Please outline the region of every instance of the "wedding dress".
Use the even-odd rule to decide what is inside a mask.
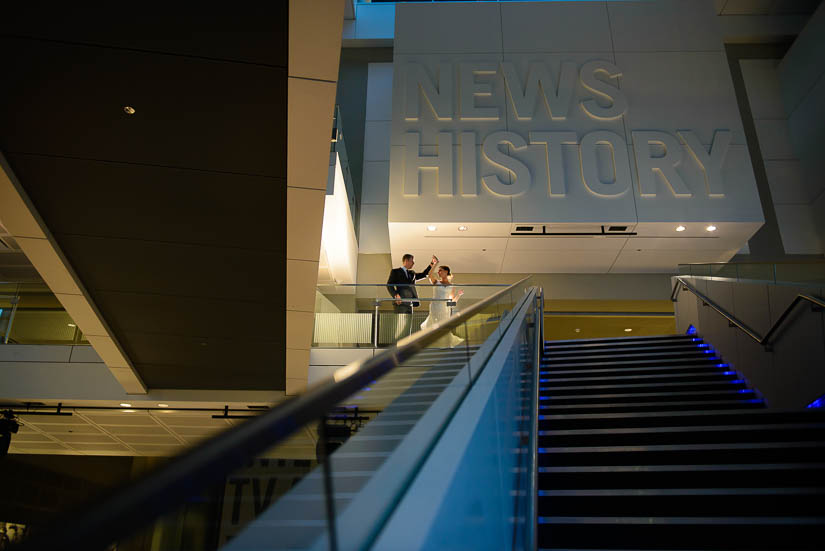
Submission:
[[[429,315],[421,325],[421,330],[426,329],[449,318],[451,314],[446,300],[452,297],[453,286],[436,282],[433,286],[433,299],[437,299],[430,302],[429,311]],[[450,333],[436,341],[430,346],[437,347],[453,347],[462,342],[464,340]]]

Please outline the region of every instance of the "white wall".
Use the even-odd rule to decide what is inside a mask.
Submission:
[[[359,232],[359,254],[384,254],[390,252],[390,246],[388,228],[388,208],[390,137],[393,63],[369,63],[368,74],[364,144],[364,154]]]
[[[807,199],[808,208],[805,214],[800,216],[798,222],[791,221],[794,215],[804,212],[801,206],[783,215],[804,246],[817,253],[825,253],[825,162],[825,156],[822,151],[825,140],[825,4],[821,4],[798,37],[778,67],[781,96],[787,116],[788,136],[794,152],[800,163],[800,176],[805,183],[806,195],[800,199]],[[786,243],[786,252],[790,252]]]
[[[802,164],[795,151],[791,137],[791,133],[782,96],[779,66],[779,60],[767,59],[749,59],[739,61],[752,114],[785,252],[789,254],[819,254],[823,250],[815,229],[815,217],[810,203],[821,193],[822,182],[804,178]]]

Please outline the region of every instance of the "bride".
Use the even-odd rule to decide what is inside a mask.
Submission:
[[[454,291],[452,284],[452,276],[449,266],[441,265],[437,271],[438,278],[431,275],[427,276],[434,287],[433,298],[434,300],[430,302],[429,315],[421,325],[421,329],[426,329],[445,320],[450,317],[450,312],[446,301],[456,302],[464,294],[463,290]],[[446,340],[441,346],[448,347],[453,347],[464,340],[450,333],[443,339],[439,339],[436,343],[441,343]]]

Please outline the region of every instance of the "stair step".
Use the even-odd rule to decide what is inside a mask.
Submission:
[[[785,515],[805,515],[811,511],[810,499],[820,499],[825,493],[825,488],[792,487],[786,488],[693,488],[560,490],[539,492],[538,511],[540,516],[564,516],[591,515],[595,516],[644,515],[691,516],[700,511],[703,516],[726,515],[733,511],[742,516]]]
[[[629,337],[595,338],[593,339],[573,339],[563,340],[545,341],[544,345],[546,349],[550,348],[554,349],[558,347],[571,346],[591,346],[605,344],[612,344],[617,345],[637,343],[649,343],[654,344],[669,341],[697,341],[702,340],[698,337],[683,335],[663,335],[661,336]]]
[[[657,382],[677,382],[681,380],[685,382],[706,380],[711,381],[727,381],[740,378],[736,371],[720,371],[707,373],[683,373],[661,374],[621,375],[588,376],[576,377],[555,377],[543,378],[539,381],[547,384],[539,389],[561,386],[565,384],[574,385],[585,385],[589,383],[600,383],[611,382],[617,384],[639,382],[647,384]]]
[[[542,402],[546,404],[584,404],[591,403],[596,404],[608,401],[614,403],[634,403],[640,398],[667,401],[706,400],[711,398],[738,400],[755,396],[754,391],[747,389],[730,389],[726,390],[706,391],[685,391],[650,393],[639,393],[635,392],[625,393],[611,393],[607,394],[599,392],[596,393],[560,396],[548,396],[549,400]]]
[[[630,359],[626,360],[620,359],[615,360],[604,358],[600,361],[596,360],[589,360],[585,362],[554,362],[547,366],[556,369],[595,368],[623,368],[621,367],[633,368],[643,366],[682,366],[705,365],[717,365],[724,362],[717,355],[706,354],[701,356],[682,358],[684,357],[677,357],[665,359]]]
[[[687,464],[734,464],[757,463],[802,462],[825,462],[825,441],[811,442],[786,442],[715,444],[658,445],[636,446],[574,446],[538,448],[539,467],[581,466],[668,464],[680,465]]]
[[[693,465],[653,465],[569,467],[544,467],[539,469],[538,489],[593,489],[622,488],[626,489],[665,488],[678,484],[680,488],[727,487],[750,487],[757,483],[764,487],[807,486],[819,480],[825,480],[825,463],[777,463],[773,464]]]
[[[602,413],[615,413],[620,412],[625,413],[655,411],[662,413],[681,410],[690,411],[703,407],[711,407],[718,410],[724,408],[734,409],[749,408],[764,408],[764,401],[760,399],[749,399],[747,400],[733,400],[677,401],[669,402],[665,401],[618,403],[599,403],[556,405],[539,405],[540,412],[548,414],[580,413],[584,411],[591,414]]]
[[[539,374],[543,377],[547,375],[589,376],[591,374],[610,373],[614,373],[618,375],[626,375],[652,373],[691,372],[707,372],[714,373],[725,370],[720,368],[718,365],[698,365],[676,366],[656,366],[632,368],[606,368],[584,369],[574,369],[570,370],[564,369],[541,369]]]
[[[594,428],[599,429],[629,427],[668,427],[717,424],[738,425],[780,423],[817,423],[825,421],[825,411],[817,411],[813,409],[797,410],[747,409],[743,410],[714,410],[673,412],[665,414],[656,412],[589,414],[584,413],[539,415],[540,428],[548,431],[550,424],[555,429],[574,429]]]
[[[792,517],[788,516],[728,516],[704,516],[679,517],[671,516],[572,516],[539,517],[538,544],[540,548],[557,551],[574,549],[581,550],[636,549],[649,551],[656,550],[712,550],[791,551],[821,549],[823,516]]]
[[[584,346],[580,347],[546,348],[543,353],[543,358],[554,358],[560,356],[586,354],[597,354],[602,355],[616,353],[649,352],[689,351],[701,350],[713,348],[708,344],[700,342],[688,341],[679,341],[681,342],[665,343],[621,345],[611,347],[590,347]]]
[[[542,393],[550,394],[554,397],[568,395],[578,395],[586,393],[587,391],[604,393],[617,392],[623,390],[631,390],[636,393],[656,393],[668,388],[677,391],[710,391],[726,389],[745,389],[746,385],[743,379],[730,379],[732,380],[696,382],[683,382],[648,384],[641,383],[635,384],[602,384],[566,386],[550,386],[541,388]],[[540,399],[545,400],[550,396],[541,396]]]

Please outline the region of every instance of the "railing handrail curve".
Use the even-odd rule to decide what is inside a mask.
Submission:
[[[290,399],[261,415],[229,429],[174,458],[167,464],[115,491],[85,512],[76,514],[52,527],[45,527],[20,547],[25,551],[50,551],[57,548],[103,548],[124,535],[132,532],[170,510],[183,499],[241,465],[249,458],[283,441],[302,426],[317,419],[334,406],[403,363],[407,359],[437,340],[506,293],[529,280],[527,276],[436,325],[399,340],[395,345],[370,358],[353,362],[347,366],[341,380],[329,379],[315,384],[302,394]]]
[[[821,307],[825,308],[825,300],[811,295],[802,294],[798,294],[772,325],[764,336],[762,336],[743,322],[728,312],[714,301],[699,291],[694,287],[677,275],[675,284],[671,294],[671,301],[676,302],[678,294],[680,290],[688,290],[742,331],[752,339],[762,346],[770,347],[770,339],[784,322],[797,304],[806,301]]]

